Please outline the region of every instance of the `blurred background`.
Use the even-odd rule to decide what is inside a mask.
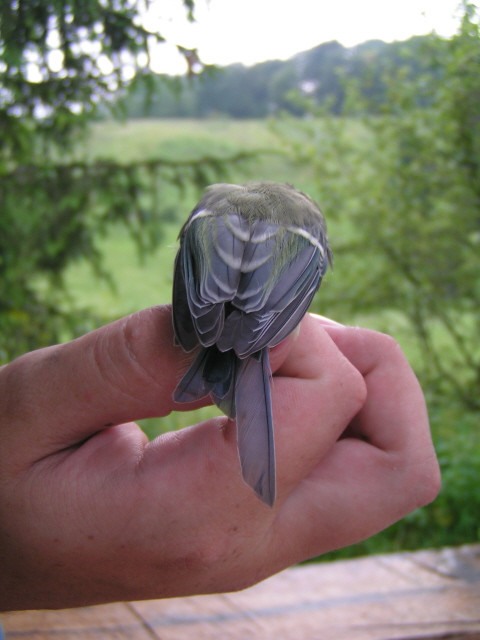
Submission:
[[[290,182],[314,198],[325,213],[335,262],[313,304],[313,310],[348,324],[358,324],[393,334],[407,353],[426,393],[434,438],[443,473],[443,487],[438,500],[368,541],[337,553],[341,556],[479,541],[480,527],[480,396],[480,38],[478,6],[467,1],[356,1],[184,0],[4,0],[0,5],[0,364],[29,350],[70,339],[115,318],[171,299],[172,271],[178,230],[207,184],[220,181],[274,180]],[[212,409],[142,422],[149,436],[191,424],[214,413]]]

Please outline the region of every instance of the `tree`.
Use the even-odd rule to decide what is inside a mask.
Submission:
[[[158,240],[165,214],[159,194],[172,184],[181,190],[192,184],[202,185],[224,175],[222,159],[206,156],[187,162],[171,162],[162,158],[131,164],[115,161],[73,162],[70,148],[87,124],[93,120],[98,106],[104,106],[123,89],[149,71],[149,54],[151,42],[162,42],[162,35],[148,32],[141,20],[145,5],[138,0],[5,0],[0,5],[0,360],[13,357],[24,351],[70,337],[86,328],[87,313],[65,304],[67,291],[61,290],[63,270],[75,259],[85,258],[105,277],[96,239],[118,221],[127,226],[138,243],[145,248]],[[187,19],[192,19],[194,0],[183,0]]]

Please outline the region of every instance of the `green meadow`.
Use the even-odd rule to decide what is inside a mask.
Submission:
[[[79,159],[103,158],[123,162],[153,158],[193,160],[207,154],[228,157],[240,151],[252,152],[253,158],[248,162],[230,166],[228,178],[232,182],[263,179],[290,182],[316,199],[325,211],[332,248],[355,237],[355,229],[348,218],[333,210],[332,198],[327,198],[327,207],[323,206],[319,177],[314,166],[296,164],[284,151],[282,136],[277,135],[268,121],[213,120],[150,120],[96,123],[86,141],[77,147],[74,154]],[[478,414],[466,411],[454,402],[431,399],[427,389],[433,433],[443,471],[444,487],[438,500],[432,505],[416,512],[385,532],[362,544],[338,553],[346,555],[462,543],[477,540],[480,533],[478,517],[480,502],[477,486],[480,469],[480,437],[478,431]],[[155,249],[141,254],[124,227],[115,227],[98,242],[104,265],[112,280],[100,279],[85,262],[76,262],[66,273],[67,289],[75,302],[90,309],[98,318],[113,319],[149,306],[169,302],[171,298],[172,273],[179,229],[199,197],[200,192],[171,189],[165,192],[165,204],[173,213],[162,229],[162,240]],[[339,260],[326,279],[315,301],[315,310],[348,324],[357,324],[392,334],[399,342],[416,370],[421,371],[424,363],[407,321],[400,311],[389,308],[345,310],[341,306],[325,305],[322,300],[322,291],[330,301],[342,295],[342,283],[351,282],[356,276],[345,272]],[[143,421],[142,426],[151,438],[164,431],[183,427],[218,413],[216,409],[207,408],[196,412],[173,414],[162,420],[154,419]],[[358,124],[352,124],[350,135],[361,144],[365,144],[364,133]],[[365,268],[359,254],[358,278]],[[445,338],[439,326],[437,338],[441,341]],[[318,122],[318,134],[327,123]]]

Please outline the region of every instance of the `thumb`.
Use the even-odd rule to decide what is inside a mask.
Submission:
[[[144,310],[105,326],[66,344],[53,346],[26,354],[0,370],[0,402],[5,420],[1,427],[2,449],[12,451],[27,448],[30,455],[40,457],[60,449],[75,445],[108,426],[142,418],[167,415],[176,406],[172,399],[172,391],[190,359],[174,342],[170,306],[165,305]],[[181,407],[187,409],[202,404],[197,403]]]

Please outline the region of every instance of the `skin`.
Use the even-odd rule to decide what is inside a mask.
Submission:
[[[98,603],[238,590],[253,584],[290,565],[370,536],[437,496],[440,481],[423,395],[416,378],[397,344],[390,337],[364,329],[341,326],[325,319],[306,315],[299,330],[272,351],[273,397],[277,459],[277,499],[272,509],[263,504],[241,479],[233,421],[220,417],[149,441],[132,420],[168,414],[173,409],[187,410],[202,405],[174,405],[172,391],[194,356],[174,346],[170,306],[148,309],[101,328],[70,343],[28,353],[0,370],[0,610],[71,607]]]

